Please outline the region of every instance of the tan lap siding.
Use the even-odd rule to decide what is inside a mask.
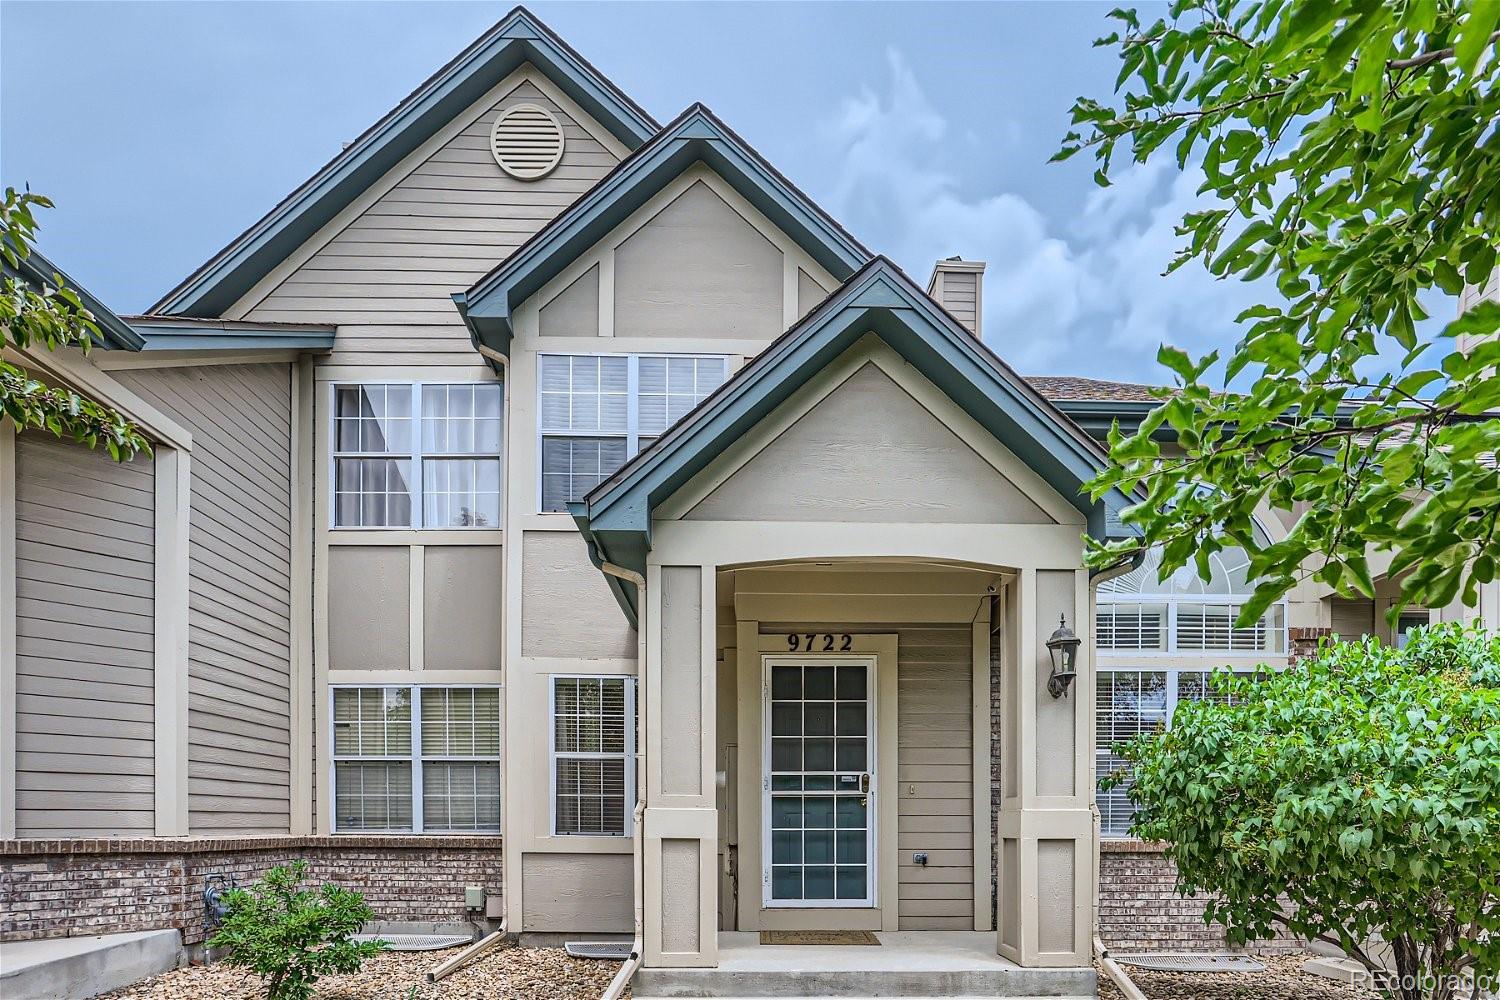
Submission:
[[[290,735],[290,376],[287,364],[264,364],[119,372],[117,376],[145,399],[188,427],[192,434],[189,578],[189,827],[193,835],[288,832],[289,815]]]
[[[898,821],[899,921],[901,930],[973,930],[972,706],[972,632],[968,626],[904,628],[899,631],[898,714]],[[914,852],[927,851],[928,866],[913,864]]]
[[[144,457],[121,465],[105,455],[40,433],[20,434],[16,444],[17,747],[16,780],[17,836],[26,837],[150,835],[154,832],[153,652],[154,640],[154,481],[152,460]]]
[[[449,294],[469,287],[596,182],[617,163],[616,157],[530,82],[525,82],[477,117],[330,240],[248,312],[248,318],[272,321],[328,322],[340,324],[336,347],[327,363],[370,365],[472,365],[478,360]],[[499,168],[489,149],[490,129],[498,112],[517,103],[533,103],[553,112],[564,129],[565,149],[561,164],[545,178],[531,182],[512,179]]]

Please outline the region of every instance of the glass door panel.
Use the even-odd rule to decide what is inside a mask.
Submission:
[[[872,793],[873,659],[767,657],[765,779],[764,903],[768,906],[873,906]]]

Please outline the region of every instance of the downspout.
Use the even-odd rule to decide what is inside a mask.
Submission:
[[[644,948],[644,864],[643,823],[646,804],[646,774],[639,738],[637,738],[636,755],[637,799],[633,813],[633,831],[634,937],[629,955],[601,996],[601,1000],[619,1000],[642,963]],[[643,678],[646,661],[647,585],[644,575],[603,560],[597,564],[602,572],[634,585],[637,591],[637,674]],[[638,719],[646,719],[646,685],[638,682],[636,694]]]
[[[509,358],[490,347],[481,343],[476,342],[474,345],[480,354],[489,361],[494,368],[499,369],[503,368],[508,370],[508,366]]]
[[[1092,903],[1093,949],[1099,964],[1127,1000],[1146,1000],[1144,995],[1110,954],[1103,942],[1099,922],[1099,890],[1101,874],[1101,846],[1102,822],[1096,799],[1091,795],[1090,809],[1093,827],[1093,861],[1095,892]],[[1094,592],[1099,584],[1137,569],[1144,561],[1144,551],[1138,551],[1128,559],[1090,575],[1091,604],[1097,604]],[[1098,667],[1095,661],[1094,667],[1096,674]]]

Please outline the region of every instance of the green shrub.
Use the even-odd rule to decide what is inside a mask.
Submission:
[[[350,939],[373,914],[360,893],[324,883],[318,891],[303,887],[307,869],[307,862],[299,860],[289,866],[274,867],[250,889],[232,888],[223,897],[229,911],[222,924],[207,943],[210,948],[228,948],[227,963],[249,969],[265,979],[267,1000],[309,1000],[315,983],[323,974],[356,972],[363,961],[384,949],[384,942],[355,942]]]
[[[1399,651],[1376,642],[1326,644],[1315,657],[1293,668],[1243,678],[1216,673],[1213,683],[1232,703],[1180,702],[1169,730],[1144,734],[1119,749],[1132,768],[1131,793],[1138,807],[1131,832],[1144,839],[1164,842],[1178,872],[1178,892],[1210,894],[1205,918],[1223,923],[1233,944],[1270,936],[1279,930],[1335,943],[1364,963],[1384,996],[1444,1000],[1466,976],[1491,981],[1500,973],[1500,639],[1473,628],[1439,626],[1418,631]],[[1393,976],[1365,948],[1377,936],[1392,946]]]

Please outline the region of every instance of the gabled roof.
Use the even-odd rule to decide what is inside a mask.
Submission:
[[[692,105],[466,292],[453,296],[476,343],[508,357],[513,310],[693,164],[703,161],[838,280],[843,282],[871,258],[871,253],[702,104]]]
[[[1114,513],[1135,501],[1117,490],[1095,503],[1080,487],[1108,461],[1101,447],[925,294],[890,260],[878,256],[655,442],[569,509],[589,545],[591,558],[643,572],[651,545],[652,512],[663,502],[866,333],[872,331],[1021,459],[1087,518],[1088,532],[1101,539],[1129,534]],[[628,617],[636,619],[635,589],[612,576],[608,579]]]
[[[634,150],[660,129],[659,124],[524,7],[515,9],[418,88],[273,209],[147,311],[205,317],[218,316],[373,183],[455,117],[524,63],[531,63],[627,147]]]
[[[38,288],[55,289],[62,285],[75,293],[81,303],[93,316],[106,349],[140,351],[146,342],[141,335],[76,281],[33,248],[27,257],[19,259],[14,270],[7,265],[5,270],[14,273],[24,281]]]

